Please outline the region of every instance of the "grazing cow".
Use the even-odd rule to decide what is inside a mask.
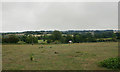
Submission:
[[[70,39],[69,43],[71,44],[72,42]]]

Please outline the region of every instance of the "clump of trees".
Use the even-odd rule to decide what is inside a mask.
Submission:
[[[38,41],[37,37],[31,36],[27,36],[25,42],[30,44],[31,43],[38,43]]]
[[[120,37],[115,34],[116,33],[109,32],[103,33],[105,32],[101,33],[101,35],[98,33],[97,33],[94,35],[93,35],[90,33],[78,34],[80,33],[68,34],[64,35],[66,36],[62,36],[62,33],[59,31],[54,31],[51,36],[52,37],[46,38],[45,38],[47,41],[47,43],[69,43],[69,41],[72,41],[74,43],[89,42],[99,42],[112,41],[117,41],[117,37],[118,38]]]
[[[10,35],[2,38],[2,43],[18,43],[19,41],[23,41],[23,42],[31,44],[29,43],[38,43],[38,41],[37,37],[31,36],[32,35],[26,36],[28,35],[22,36]]]
[[[18,37],[14,35],[10,35],[10,36],[3,38],[2,37],[2,42],[5,43],[16,43],[20,40],[19,39]]]

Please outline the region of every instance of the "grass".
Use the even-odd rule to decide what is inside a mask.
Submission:
[[[40,44],[32,45],[26,44],[18,45],[14,44],[2,45],[2,49],[3,65],[2,64],[3,70],[107,70],[106,68],[102,67],[99,66],[98,63],[103,60],[111,57],[115,57],[118,56],[118,42],[102,42],[100,43],[83,43],[67,44],[61,44],[43,45],[38,45]],[[31,61],[30,59],[30,55],[33,54],[34,54],[34,61]],[[58,54],[55,54],[55,52],[58,52]],[[39,48],[42,46],[44,48]],[[53,48],[50,48],[51,47]]]
[[[46,45],[47,41],[48,40],[42,41],[44,40],[38,40],[38,43],[45,43]]]

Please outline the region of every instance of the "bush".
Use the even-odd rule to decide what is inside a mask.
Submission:
[[[61,44],[61,42],[57,40],[52,43],[56,44]]]
[[[51,43],[53,41],[49,39],[48,38],[47,43]]]
[[[103,67],[105,67],[109,69],[120,69],[120,58],[118,57],[114,58],[110,58],[100,62],[100,65]]]

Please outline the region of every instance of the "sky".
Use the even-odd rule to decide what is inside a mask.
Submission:
[[[86,30],[106,29],[118,29],[118,3],[116,2],[3,2],[2,5],[2,32],[12,32],[23,31],[27,31],[34,30],[32,31],[47,30]]]

